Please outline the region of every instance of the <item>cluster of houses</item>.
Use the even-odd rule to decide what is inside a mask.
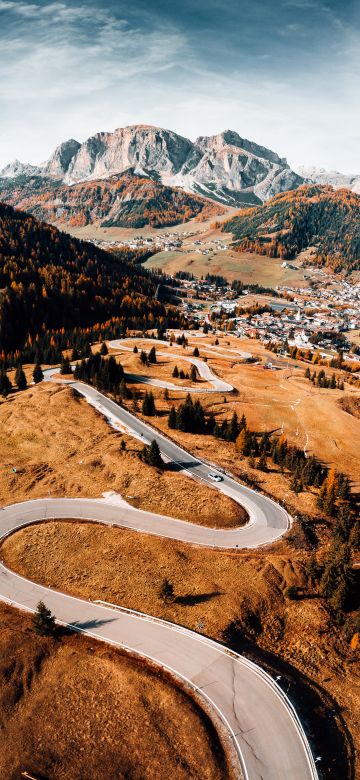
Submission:
[[[183,282],[184,287],[192,288],[194,294],[201,298],[207,298],[209,306],[206,321],[213,324],[222,322],[226,329],[239,337],[259,338],[265,345],[272,341],[282,345],[294,346],[304,350],[320,350],[325,357],[333,356],[341,346],[345,359],[358,362],[360,357],[349,352],[352,341],[352,331],[360,330],[360,284],[351,284],[343,279],[328,287],[314,288],[276,288],[279,296],[286,294],[290,301],[280,297],[271,299],[258,295],[247,300],[246,296],[252,292],[245,289],[240,297],[235,297],[230,285],[220,287],[210,279]],[[203,306],[185,301],[183,305],[186,311],[199,321],[204,320]],[[261,304],[267,303],[270,310],[256,312],[254,305],[249,306],[249,301]]]

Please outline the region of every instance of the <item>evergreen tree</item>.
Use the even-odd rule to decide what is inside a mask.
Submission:
[[[240,430],[238,421],[238,417],[236,411],[234,411],[229,425],[228,434],[228,438],[231,442],[235,442],[239,433]]]
[[[12,384],[6,372],[3,370],[0,374],[0,393],[3,397],[7,397],[7,395],[11,392],[12,388]]]
[[[239,431],[241,431],[246,428],[247,428],[247,423],[246,418],[244,413],[243,413],[240,420],[239,427]]]
[[[164,463],[162,459],[159,446],[156,440],[154,438],[149,446],[145,445],[141,454],[142,459],[149,465],[161,469],[164,467]]]
[[[41,382],[43,380],[44,376],[41,366],[38,364],[36,364],[33,371],[33,379],[36,384]]]
[[[25,374],[22,368],[21,364],[20,363],[16,371],[15,381],[17,386],[19,390],[25,390],[27,386],[27,382]]]
[[[156,364],[157,361],[156,352],[155,346],[154,346],[150,349],[149,353],[148,358],[149,363]]]
[[[108,348],[104,340],[101,345],[100,352],[100,353],[102,356],[106,356],[108,353]]]
[[[55,618],[50,611],[41,600],[37,606],[36,611],[33,616],[33,627],[35,632],[40,635],[47,636],[53,635],[55,630]]]
[[[197,371],[195,365],[192,365],[191,368],[190,375],[190,379],[192,382],[196,382],[197,378]]]
[[[196,346],[193,351],[193,356],[195,357],[199,357],[199,350],[197,346]]]
[[[152,391],[146,391],[144,397],[142,405],[142,414],[146,416],[153,416],[156,414],[156,410],[154,398]]]
[[[138,348],[136,344],[135,345],[133,349],[133,352],[134,354],[138,354]]]
[[[150,445],[149,451],[148,462],[149,464],[158,468],[162,468],[164,464],[161,455],[159,446],[156,440],[157,439],[153,439]]]
[[[170,410],[168,417],[168,427],[171,429],[176,429],[177,421],[176,411],[174,405],[173,405]]]
[[[62,356],[61,360],[60,373],[62,375],[67,375],[72,373],[72,370],[70,362],[68,357]]]
[[[148,365],[148,358],[147,354],[145,350],[141,350],[140,356],[140,360],[143,365]]]
[[[173,370],[172,375],[174,378],[178,378],[179,374],[179,372],[177,366],[178,365],[175,365]]]

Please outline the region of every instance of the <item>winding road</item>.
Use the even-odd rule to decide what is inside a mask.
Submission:
[[[318,776],[308,741],[292,704],[275,681],[259,667],[217,643],[182,627],[114,605],[83,600],[33,583],[0,564],[0,598],[21,608],[32,610],[41,598],[61,622],[101,640],[129,649],[171,671],[179,678],[185,680],[203,696],[220,717],[239,758],[239,776],[247,780],[315,780]],[[247,509],[250,519],[246,526],[233,530],[213,529],[134,509],[112,494],[104,499],[41,499],[4,507],[0,513],[0,539],[29,523],[40,522],[50,518],[63,519],[67,518],[92,520],[196,544],[220,548],[255,547],[275,541],[289,528],[290,519],[285,510],[270,499],[238,483],[229,476],[211,466],[211,472],[219,474],[224,480],[215,486]],[[208,475],[210,466],[186,451],[93,388],[83,383],[70,380],[70,384],[107,418],[112,425],[126,430],[142,440],[149,442],[156,437],[163,456],[177,464],[184,473],[214,487]],[[46,374],[47,381],[53,377],[54,370]]]

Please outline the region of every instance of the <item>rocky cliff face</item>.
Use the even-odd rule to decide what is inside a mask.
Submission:
[[[168,130],[144,125],[137,125],[118,129],[111,133],[98,133],[81,144],[73,139],[60,145],[41,169],[29,171],[29,175],[39,174],[60,179],[67,184],[94,179],[105,178],[122,173],[130,168],[138,174],[146,176],[165,185],[179,187],[186,191],[207,196],[222,203],[237,205],[244,203],[259,203],[280,192],[300,186],[304,180],[291,170],[285,160],[272,151],[240,137],[237,133],[229,130],[211,137],[200,137],[194,142]],[[17,170],[13,165],[13,173],[9,172],[10,165],[0,175],[0,177],[18,176]]]

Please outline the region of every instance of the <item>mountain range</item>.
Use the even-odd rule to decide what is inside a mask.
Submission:
[[[337,171],[328,171],[323,168],[301,166],[298,170],[298,172],[306,182],[324,185],[330,185],[336,189],[345,188],[349,189],[355,193],[360,195],[360,175],[349,175],[343,174]]]
[[[239,136],[236,132],[229,130],[214,136],[201,136],[194,142],[171,131],[147,125],[136,125],[118,129],[113,132],[100,132],[81,143],[73,139],[61,143],[47,161],[40,166],[34,166],[16,161],[6,166],[0,173],[0,197],[6,180],[28,181],[33,178],[35,190],[37,177],[50,182],[56,180],[58,184],[71,186],[79,182],[110,178],[130,170],[136,175],[149,178],[165,186],[175,187],[231,206],[240,206],[246,204],[258,204],[278,193],[298,187],[303,183],[303,179],[289,167],[286,160],[274,152]]]

